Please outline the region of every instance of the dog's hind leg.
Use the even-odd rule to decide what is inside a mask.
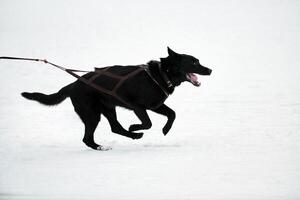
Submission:
[[[95,143],[94,138],[94,132],[100,120],[100,107],[92,106],[86,106],[90,104],[84,104],[83,102],[79,103],[80,102],[73,99],[71,99],[72,101],[72,103],[77,114],[78,114],[85,126],[85,131],[83,141],[87,146],[93,149],[98,150],[102,150],[102,146]]]
[[[176,115],[174,111],[170,108],[164,104],[161,105],[161,106],[157,108],[152,110],[153,111],[159,114],[161,114],[165,116],[167,116],[168,119],[167,122],[163,128],[163,134],[166,135],[169,131],[171,128],[174,121],[176,117]]]
[[[129,127],[129,131],[134,131],[146,129],[150,129],[152,125],[151,121],[146,111],[147,110],[141,109],[135,109],[134,112],[141,121],[141,124],[134,124]]]
[[[125,130],[119,122],[118,123],[115,107],[103,107],[103,114],[108,120],[111,127],[112,132],[113,132],[120,135],[134,139],[138,139],[142,138],[143,134],[144,133],[135,133]]]

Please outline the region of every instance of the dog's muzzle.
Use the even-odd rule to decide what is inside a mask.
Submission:
[[[191,82],[193,85],[199,87],[201,84],[198,80],[197,74],[196,76],[194,73],[187,73],[186,75],[187,81]]]

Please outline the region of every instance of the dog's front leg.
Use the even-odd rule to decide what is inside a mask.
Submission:
[[[176,115],[174,111],[166,105],[164,104],[161,105],[161,106],[157,108],[152,110],[153,111],[159,114],[161,114],[165,116],[167,116],[168,119],[166,124],[165,125],[162,130],[163,130],[163,134],[166,135],[169,131],[171,128],[174,121],[176,117]]]
[[[108,107],[102,107],[102,110],[104,115],[107,119],[111,127],[112,132],[116,133],[120,135],[134,139],[138,139],[142,138],[143,134],[144,133],[135,133],[125,130],[118,121],[117,119],[115,107],[110,108]]]
[[[129,131],[134,131],[146,129],[150,129],[152,125],[151,121],[145,109],[135,109],[134,112],[139,119],[141,120],[141,124],[134,124],[129,127]]]

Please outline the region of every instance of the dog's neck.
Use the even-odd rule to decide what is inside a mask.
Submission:
[[[151,61],[148,63],[150,71],[155,80],[161,85],[168,94],[172,94],[174,90],[175,86],[169,76],[167,71],[162,67],[161,62],[157,61]]]
[[[167,72],[165,72],[162,68],[161,64],[160,63],[158,64],[160,75],[166,84],[168,88],[174,87],[173,83],[172,83],[167,74]]]
[[[165,57],[167,58],[160,58],[161,67],[164,72],[165,70],[165,72],[169,78],[174,87],[179,86],[183,81],[179,78],[173,75],[175,74],[172,74],[172,67],[176,66],[176,65],[173,61],[168,58],[170,57]]]

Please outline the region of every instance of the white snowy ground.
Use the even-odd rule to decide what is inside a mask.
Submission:
[[[138,64],[167,55],[166,49],[168,45],[176,51],[194,55],[200,59],[201,63],[213,69],[211,77],[200,77],[203,85],[198,89],[187,83],[179,87],[166,103],[177,112],[177,118],[171,131],[165,138],[160,131],[166,121],[164,117],[148,112],[153,121],[153,128],[145,132],[144,139],[134,141],[111,133],[107,120],[103,117],[96,133],[96,139],[100,144],[113,147],[112,151],[102,152],[87,149],[81,141],[83,134],[83,125],[74,112],[69,99],[56,107],[47,107],[21,98],[20,93],[26,91],[55,92],[75,79],[65,73],[44,64],[21,61],[0,60],[0,200],[37,199],[171,199],[266,200],[300,200],[300,86],[299,82],[300,64],[299,52],[300,40],[300,1],[157,1],[74,1],[0,0],[0,55],[45,58],[55,63],[75,68],[92,70],[94,66],[103,66],[117,64]],[[129,111],[118,109],[118,118],[126,128],[139,120]]]

